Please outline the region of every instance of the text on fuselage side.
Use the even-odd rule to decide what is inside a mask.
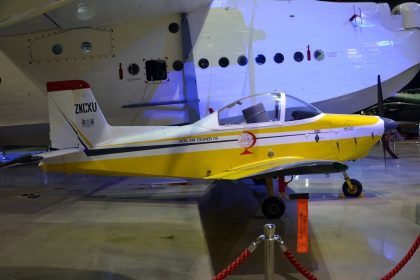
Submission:
[[[209,136],[211,137],[206,137],[188,138],[183,138],[179,139],[179,143],[192,143],[197,142],[195,143],[202,142],[206,142],[217,141],[218,139],[218,137],[216,136]]]
[[[86,103],[83,103],[75,104],[75,114],[85,113],[92,112],[96,112],[97,110],[97,106],[96,102],[90,102]]]

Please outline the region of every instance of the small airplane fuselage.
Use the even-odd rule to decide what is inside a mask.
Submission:
[[[113,127],[106,124],[101,130],[99,126],[103,118],[99,106],[94,110],[80,110],[78,114],[66,115],[64,109],[65,118],[77,134],[84,147],[78,152],[65,156],[47,157],[40,163],[44,171],[55,171],[71,173],[86,173],[102,175],[141,176],[159,176],[212,179],[238,179],[256,175],[280,167],[301,162],[316,161],[335,161],[340,162],[357,159],[366,156],[371,147],[380,139],[384,130],[384,123],[379,117],[371,116],[324,114],[314,107],[298,99],[283,93],[268,93],[248,97],[236,101],[193,124],[179,127]],[[76,104],[89,104],[95,102],[89,89],[74,90]],[[96,129],[95,134],[106,135],[102,139],[89,134]],[[90,126],[83,125],[86,119],[92,120]],[[57,93],[51,92],[50,97],[59,99]],[[77,100],[82,98],[83,102]]]

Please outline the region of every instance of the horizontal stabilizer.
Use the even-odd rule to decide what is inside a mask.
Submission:
[[[43,160],[51,159],[59,157],[68,156],[74,154],[83,152],[81,149],[77,148],[67,148],[69,149],[64,149],[46,152],[39,155]]]

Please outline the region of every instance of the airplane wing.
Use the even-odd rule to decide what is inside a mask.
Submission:
[[[6,168],[18,165],[33,163],[37,163],[45,159],[50,159],[63,156],[67,156],[71,154],[74,154],[82,152],[82,150],[75,148],[71,148],[69,149],[65,149],[47,152],[41,154],[35,155],[29,154],[31,153],[24,154],[12,160],[6,162],[0,163],[0,169]]]
[[[245,178],[254,178],[282,176],[290,175],[311,174],[321,174],[336,173],[344,171],[348,168],[345,164],[336,161],[318,160],[305,160],[301,158],[293,157],[286,157],[282,158],[272,159],[236,167],[235,167],[220,173],[206,177],[204,179],[216,179],[235,180]]]
[[[38,156],[33,156],[32,154],[28,153],[29,154],[24,154],[20,156],[15,158],[12,160],[0,163],[0,169],[14,166],[18,165],[31,163],[35,162],[39,162],[42,158]]]
[[[187,13],[203,7],[209,6],[212,0],[202,0],[188,1],[170,0],[160,1],[150,0],[134,1],[130,0],[110,1],[93,0],[87,1],[59,0],[45,0],[29,1],[1,0],[0,11],[0,37],[32,33],[54,29],[68,29],[114,25],[135,20],[149,20],[182,13]]]

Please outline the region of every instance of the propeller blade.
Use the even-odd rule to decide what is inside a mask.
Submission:
[[[386,152],[386,148],[385,144],[386,146],[385,139],[385,134],[383,134],[381,138],[382,146],[384,160],[385,170],[387,167]]]
[[[381,117],[385,116],[384,115],[384,103],[382,91],[381,80],[380,75],[378,75],[377,80],[377,89],[378,107],[378,115]]]
[[[377,90],[378,108],[378,115],[383,118],[384,114],[383,95],[382,92],[381,79],[379,74],[377,77]],[[383,152],[385,168],[387,168],[386,159],[385,134],[386,132],[384,127],[384,133],[381,138]]]

